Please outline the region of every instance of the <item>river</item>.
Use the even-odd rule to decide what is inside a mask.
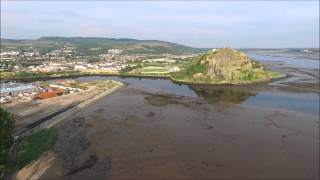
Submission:
[[[237,89],[239,93],[233,93],[232,96],[240,96],[244,93],[250,93],[253,94],[240,103],[246,105],[251,105],[265,107],[295,111],[317,115],[319,114],[319,93],[294,93],[291,91],[274,91],[275,86],[283,86],[283,84],[271,83],[265,87],[260,87],[259,90],[252,93],[252,86],[246,86],[217,88],[213,86],[205,86],[211,94],[215,95],[215,92],[226,91],[225,95],[230,97],[229,89]],[[148,91],[171,94],[194,97],[201,97],[207,99],[213,98],[207,93],[200,93],[194,92],[198,85],[190,85],[178,84],[166,79],[129,78],[113,76],[91,76],[89,77],[83,77],[77,78],[77,80],[84,81],[102,79],[110,79],[123,82],[129,84],[134,87],[139,87]],[[268,63],[269,68],[281,71],[281,68],[300,68],[303,70],[308,70],[319,71],[319,61],[310,59],[300,59],[283,57],[260,55],[248,52],[250,57],[258,60],[262,63]],[[289,78],[285,79],[285,82],[290,81],[295,81],[299,80],[303,77],[301,84],[303,87],[305,79],[305,75],[304,71],[297,71],[296,74]],[[285,71],[281,73],[289,73]]]
[[[96,178],[111,179],[201,179],[205,178],[214,179],[221,179],[225,178],[234,179],[319,179],[319,74],[318,61],[307,60],[301,68],[297,67],[297,63],[284,58],[248,54],[252,57],[258,59],[269,68],[287,74],[288,78],[268,83],[254,85],[234,86],[183,85],[174,83],[168,79],[125,78],[113,76],[92,76],[75,78],[81,81],[101,79],[110,79],[125,82],[127,86],[112,94],[99,100],[70,117],[56,127],[58,131],[58,140],[50,154],[51,162],[46,162],[44,157],[38,160],[48,166],[46,171],[42,173],[41,178],[51,178],[92,179]]]

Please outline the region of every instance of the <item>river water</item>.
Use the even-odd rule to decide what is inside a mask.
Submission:
[[[281,66],[297,68],[303,68],[314,69],[318,69],[319,71],[319,64],[320,60],[311,59],[301,58],[289,57],[271,56],[256,54],[253,52],[247,51],[249,52],[247,52],[250,57],[259,61],[263,63],[264,62],[279,62],[283,63]]]
[[[149,91],[193,97],[200,97],[211,100],[212,96],[219,96],[222,100],[221,96],[230,96],[230,89],[232,90],[236,89],[237,92],[233,91],[232,96],[242,96],[244,92],[251,95],[246,97],[242,102],[236,102],[245,105],[249,105],[274,108],[277,109],[281,108],[286,110],[295,111],[317,115],[319,114],[319,93],[296,93],[285,91],[274,91],[275,85],[272,84],[254,88],[259,89],[252,93],[252,86],[226,87],[220,87],[210,86],[202,87],[202,89],[207,89],[207,92],[196,92],[198,85],[190,85],[178,84],[166,79],[128,78],[113,76],[90,76],[88,77],[81,77],[76,80],[82,81],[104,79],[110,79],[123,82],[129,84],[134,87],[138,87]],[[250,57],[258,60],[262,63],[269,63],[268,65],[279,71],[282,67],[289,68],[302,68],[302,69],[319,71],[319,61],[310,59],[299,59],[283,57],[275,57],[263,55],[259,55],[248,52]],[[290,79],[295,80],[304,75],[299,73],[285,80]],[[225,90],[225,94],[220,92]],[[284,84],[275,84],[279,86]]]
[[[82,109],[76,114],[66,119],[58,127],[58,139],[52,151],[55,160],[50,162],[47,169],[42,178],[100,179],[240,179],[319,179],[319,69],[315,68],[316,62],[308,60],[301,69],[296,67],[297,63],[277,57],[251,55],[250,56],[261,60],[268,68],[276,70],[288,75],[288,78],[264,84],[237,86],[217,86],[199,85],[193,86],[174,83],[168,79],[125,78],[113,76],[94,76],[80,77],[75,79],[82,81],[102,79],[109,79],[124,82],[127,86],[112,94]]]

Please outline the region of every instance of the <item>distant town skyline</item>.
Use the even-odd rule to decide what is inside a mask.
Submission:
[[[70,1],[66,2],[58,1],[1,1],[1,38],[18,39],[36,39],[44,36],[85,37],[126,38],[149,40],[159,40],[172,42],[194,47],[204,48],[229,46],[237,48],[274,48],[319,47],[319,1],[261,1],[257,2],[251,1],[229,1],[225,2],[219,1],[202,1],[198,2],[192,1],[153,1],[149,2],[143,1],[123,2],[107,1]]]

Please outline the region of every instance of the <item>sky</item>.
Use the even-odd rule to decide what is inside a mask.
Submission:
[[[319,1],[314,1],[233,1],[199,1],[154,1],[150,2],[144,1],[66,1],[1,1],[1,38],[24,39],[34,39],[44,36],[60,36],[73,37],[77,36],[146,39],[161,40],[173,42],[195,47],[217,47],[228,46],[238,48],[275,48],[298,47],[319,47]]]

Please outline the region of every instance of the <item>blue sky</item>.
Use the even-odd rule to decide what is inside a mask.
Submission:
[[[119,2],[113,1],[71,1],[67,2],[57,1],[12,1],[1,1],[1,37],[18,39],[22,38],[31,39],[43,36],[87,36],[121,38],[154,39],[174,42],[196,47],[221,47],[225,45],[238,48],[247,47],[319,47],[319,1],[283,1],[279,2],[273,1],[237,1],[203,1],[199,2],[191,1],[155,1],[151,2],[143,1],[123,1]]]

